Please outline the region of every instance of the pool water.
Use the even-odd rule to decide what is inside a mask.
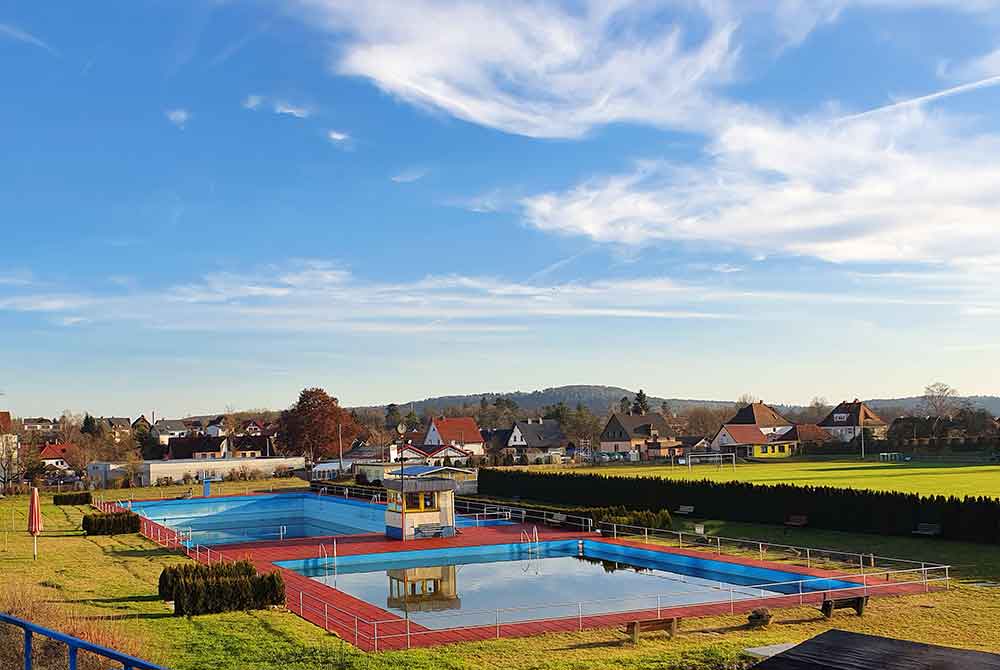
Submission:
[[[385,532],[385,505],[381,504],[307,493],[223,497],[217,498],[133,502],[132,509],[138,514],[172,529],[191,535],[192,542],[205,545],[217,545],[266,540]],[[459,516],[455,521],[460,528],[477,524],[476,520]],[[489,520],[478,525],[494,525],[508,522]]]
[[[529,543],[398,552],[341,557],[336,560],[312,559],[277,563],[361,599],[431,629],[496,623],[497,609],[503,622],[657,609],[658,603],[663,607],[764,597],[798,592],[799,585],[768,585],[803,579],[805,575],[585,540]],[[835,579],[823,579],[805,584],[803,591],[849,588],[855,585]]]

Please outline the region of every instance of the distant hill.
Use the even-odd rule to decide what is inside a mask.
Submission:
[[[536,411],[544,407],[562,402],[571,407],[582,404],[595,413],[602,414],[617,404],[622,396],[634,397],[635,391],[619,387],[596,385],[568,385],[535,391],[493,392],[442,396],[396,403],[408,410],[411,406],[418,415],[427,408],[438,409],[465,405],[474,406],[479,404],[481,398],[485,397],[491,402],[498,397],[512,400],[525,410]],[[656,397],[649,396],[650,407],[657,410],[665,400],[675,412],[683,412],[694,407],[733,407],[736,400],[712,400]],[[873,408],[894,409],[898,408],[906,412],[912,412],[919,409],[922,397],[873,399],[867,401]],[[995,416],[1000,416],[1000,396],[969,396],[966,400],[989,411]],[[782,412],[798,410],[801,406],[775,404],[775,408]],[[830,399],[835,403],[840,400]]]

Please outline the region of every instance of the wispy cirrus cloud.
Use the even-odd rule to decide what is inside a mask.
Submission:
[[[186,109],[182,108],[168,109],[164,113],[167,120],[172,124],[183,130],[192,117],[192,114]]]
[[[249,95],[243,100],[242,105],[245,109],[252,110],[257,110],[263,102],[264,100],[263,96],[252,94]]]
[[[274,113],[281,115],[286,115],[301,119],[309,118],[313,112],[311,108],[301,105],[293,104],[283,100],[276,100],[272,107]]]
[[[407,168],[389,177],[391,181],[397,183],[411,183],[419,180],[423,178],[428,174],[429,170],[424,167],[415,166],[413,167]]]
[[[53,55],[59,56],[57,51],[46,42],[29,32],[9,23],[0,23],[0,37],[30,45],[44,50]]]

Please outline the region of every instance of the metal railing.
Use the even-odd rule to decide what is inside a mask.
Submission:
[[[893,566],[908,566],[925,568],[948,567],[930,562],[881,556],[870,552],[853,552],[795,545],[744,538],[734,538],[693,532],[651,528],[606,522],[597,525],[599,533],[607,538],[637,541],[648,544],[703,551],[720,555],[752,555],[762,561],[771,560],[801,564],[808,568],[838,565],[863,572],[867,569],[889,568]]]
[[[33,656],[33,648],[34,636],[42,636],[65,644],[67,649],[68,670],[76,670],[78,661],[78,653],[82,651],[95,655],[114,663],[120,664],[123,670],[167,670],[161,666],[128,655],[30,622],[10,615],[0,613],[0,623],[8,624],[21,628],[24,634],[23,652],[24,656],[24,670],[32,670],[34,661]]]

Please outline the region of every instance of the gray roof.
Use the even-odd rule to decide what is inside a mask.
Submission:
[[[156,429],[166,431],[186,431],[188,428],[183,421],[172,419],[160,419],[152,426]]]
[[[558,421],[554,419],[543,419],[528,421],[517,421],[515,425],[520,432],[528,448],[550,448],[563,446],[567,439]]]
[[[650,438],[654,431],[661,437],[670,437],[673,433],[663,416],[657,413],[652,413],[640,415],[632,414],[614,413],[608,423],[617,420],[628,434],[630,439],[641,438]],[[604,434],[608,429],[607,425],[601,435],[604,440]]]
[[[104,419],[107,421],[110,426],[118,428],[131,428],[131,420],[127,417],[108,417]]]

